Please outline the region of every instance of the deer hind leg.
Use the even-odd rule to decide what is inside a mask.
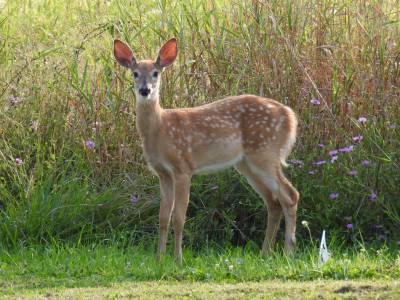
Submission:
[[[249,183],[253,188],[260,196],[263,200],[267,208],[268,214],[266,232],[261,252],[264,256],[272,250],[275,243],[277,232],[278,231],[282,215],[282,208],[275,195],[271,192],[263,181],[260,175],[253,172],[245,162],[241,162],[235,167],[238,172],[245,176]]]
[[[260,154],[247,157],[247,162],[249,167],[252,172],[260,176],[261,179],[278,200],[281,206],[285,220],[285,252],[289,254],[294,251],[295,243],[296,220],[297,206],[299,199],[299,194],[297,191],[283,174],[282,167],[279,159],[271,159],[271,153],[266,154]]]
[[[180,174],[174,176],[175,194],[175,203],[173,213],[173,221],[175,241],[175,260],[178,264],[182,264],[182,246],[183,230],[186,217],[186,213],[189,201],[190,187],[191,178],[187,175]]]
[[[280,183],[282,199],[282,203],[283,211],[285,218],[285,252],[290,255],[294,250],[296,241],[295,234],[296,228],[297,208],[299,199],[299,195],[298,191],[294,188],[290,182],[284,175],[280,165],[278,171],[278,176]]]
[[[157,259],[159,262],[164,254],[165,254],[166,250],[167,237],[169,224],[171,217],[172,210],[174,205],[174,190],[173,179],[171,175],[167,173],[159,173],[160,186],[161,194],[161,198],[159,214],[159,241],[157,255]]]

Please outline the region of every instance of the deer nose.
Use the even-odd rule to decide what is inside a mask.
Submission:
[[[141,88],[139,90],[139,94],[145,97],[147,97],[150,93],[150,89],[146,87]]]

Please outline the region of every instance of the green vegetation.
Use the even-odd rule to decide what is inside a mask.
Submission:
[[[112,56],[112,39],[117,37],[129,42],[138,58],[155,57],[159,46],[172,35],[178,37],[180,50],[178,62],[163,75],[162,102],[165,107],[181,107],[199,105],[231,94],[252,93],[274,98],[294,108],[300,119],[300,134],[292,159],[297,159],[286,172],[301,194],[299,220],[308,220],[312,236],[318,237],[323,227],[342,244],[363,239],[364,243],[380,242],[395,245],[400,238],[399,166],[400,132],[399,128],[400,64],[400,28],[398,2],[332,1],[149,1],[39,1],[15,0],[0,3],[0,243],[11,246],[68,241],[80,244],[103,240],[114,234],[131,235],[133,240],[152,239],[156,231],[159,193],[157,180],[145,167],[135,126],[135,107],[129,74],[117,66]],[[264,232],[266,211],[254,191],[232,170],[217,175],[194,178],[185,236],[187,244],[197,248],[212,244],[261,244]],[[309,239],[309,231],[299,227],[298,238]],[[342,149],[338,155],[328,154],[333,149]],[[331,164],[333,155],[339,159]]]
[[[18,290],[33,289],[76,287],[109,286],[129,281],[153,281],[162,280],[172,281],[230,283],[237,283],[246,281],[287,280],[307,281],[312,280],[379,280],[394,281],[400,279],[400,257],[385,249],[374,251],[361,248],[356,251],[342,249],[332,246],[332,257],[323,267],[319,266],[317,253],[307,248],[301,250],[293,257],[287,257],[278,251],[269,257],[264,258],[260,257],[258,251],[247,249],[230,248],[218,251],[214,249],[205,249],[198,253],[188,250],[184,250],[184,262],[182,267],[175,264],[170,256],[166,256],[161,264],[156,262],[153,247],[133,246],[121,241],[114,241],[109,245],[93,243],[89,246],[63,245],[57,245],[42,247],[32,247],[9,251],[2,249],[0,256],[0,286],[4,294],[11,294]]]
[[[400,175],[400,10],[398,1],[316,1],[229,1],[225,0],[155,1],[104,0],[80,1],[0,0],[0,297],[32,298],[39,294],[47,298],[164,298],[171,297],[190,298],[328,298],[345,297],[395,299],[400,292],[400,203],[399,199]],[[159,200],[158,181],[145,166],[135,125],[135,108],[129,73],[117,66],[112,55],[112,40],[117,37],[128,42],[138,58],[155,58],[160,45],[173,35],[179,40],[179,60],[164,73],[161,100],[164,107],[188,107],[210,102],[228,95],[250,93],[272,98],[291,106],[300,117],[299,138],[286,173],[301,194],[297,235],[300,249],[293,257],[285,257],[280,249],[265,259],[258,255],[266,224],[266,211],[257,195],[240,176],[231,170],[210,176],[194,177],[184,239],[184,266],[177,266],[168,254],[160,265],[154,260]],[[326,228],[332,257],[323,267],[319,267],[316,250],[321,230]],[[302,220],[309,222],[307,226],[299,226]]]

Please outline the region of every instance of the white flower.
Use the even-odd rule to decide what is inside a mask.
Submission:
[[[301,223],[304,227],[308,227],[308,225],[309,225],[307,221],[303,220]]]

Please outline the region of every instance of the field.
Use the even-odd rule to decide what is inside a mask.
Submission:
[[[43,289],[37,294],[28,289],[9,296],[11,300],[16,296],[20,299],[30,299],[35,296],[39,295],[48,299],[66,298],[71,299],[80,299],[84,298],[99,299],[166,299],[170,298],[181,299],[208,299],[212,297],[219,299],[296,299],[302,298],[309,299],[397,299],[400,292],[399,283],[374,281],[326,281],[322,282],[318,281],[312,283],[308,282],[277,281],[255,282],[232,284],[192,283],[182,283],[176,282],[170,283],[158,282],[134,283],[124,283],[117,286],[111,284],[109,287],[52,289]]]
[[[127,241],[114,241],[112,245],[94,244],[79,247],[72,245],[23,248],[11,251],[3,251],[0,256],[0,285],[4,298],[31,298],[38,296],[50,298],[85,298],[90,296],[96,298],[186,298],[207,299],[213,296],[224,299],[241,298],[292,298],[300,295],[305,298],[314,299],[349,298],[353,297],[369,299],[395,299],[400,291],[400,257],[388,250],[370,251],[363,249],[352,251],[336,248],[331,249],[332,257],[323,267],[319,266],[315,249],[302,249],[292,259],[278,252],[267,258],[261,258],[258,252],[247,249],[229,248],[222,250],[210,249],[195,253],[186,249],[184,253],[184,266],[177,266],[169,256],[160,264],[156,263],[153,253],[155,247],[133,246],[127,247]]]
[[[98,297],[128,297],[128,293],[148,293],[157,284],[157,293],[163,293],[163,286],[170,286],[172,295],[182,292],[181,284],[190,284],[204,299],[203,288],[216,291],[221,283],[221,297],[239,297],[242,285],[249,281],[248,289],[256,294],[273,286],[287,298],[301,292],[315,280],[316,291],[304,290],[304,297],[317,298],[326,283],[326,298],[362,296],[368,288],[375,297],[383,297],[387,284],[398,294],[400,231],[400,42],[400,2],[396,0],[379,1],[315,0],[291,1],[234,1],[98,0],[92,1],[0,0],[0,287],[4,287],[7,297],[32,296],[37,292],[78,297],[76,293],[91,293],[94,286],[103,286]],[[266,224],[266,211],[260,199],[243,178],[232,170],[193,179],[184,240],[186,260],[182,268],[175,267],[169,256],[164,265],[158,267],[153,258],[158,225],[159,192],[158,181],[145,165],[135,124],[136,113],[131,74],[117,65],[112,54],[113,38],[129,42],[138,59],[155,58],[159,47],[172,36],[178,39],[179,55],[177,61],[163,73],[161,99],[163,108],[189,107],[211,102],[229,95],[251,93],[275,99],[293,108],[299,119],[299,137],[285,172],[300,192],[297,237],[300,249],[294,258],[286,258],[280,251],[283,235],[280,230],[278,252],[265,260],[258,256]],[[323,228],[327,231],[328,245],[335,257],[319,271],[316,253]],[[136,262],[149,261],[148,274],[125,267],[131,257]],[[234,256],[228,263],[250,256],[238,272],[231,273],[224,259]],[[101,267],[101,257],[91,258],[87,249],[97,246],[106,266]],[[350,294],[335,293],[341,287]],[[285,280],[289,280],[293,290],[288,290]],[[349,289],[347,279],[355,281]],[[109,247],[118,240],[118,248]],[[219,262],[222,270],[214,269]],[[144,284],[131,283],[139,279]],[[179,294],[182,299],[191,295]]]

